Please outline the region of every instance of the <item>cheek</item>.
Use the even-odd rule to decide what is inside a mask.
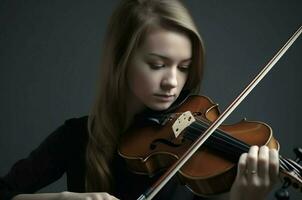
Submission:
[[[128,80],[129,86],[133,93],[137,96],[144,97],[144,96],[148,96],[148,94],[152,93],[155,87],[156,83],[156,82],[155,78],[153,74],[150,74],[147,69],[142,68],[140,69],[135,69],[130,72],[128,76]],[[144,67],[146,66],[141,66]]]
[[[187,81],[189,76],[187,75],[189,74],[185,74],[183,73],[179,75],[178,79],[179,87],[180,85],[179,89],[182,89]]]

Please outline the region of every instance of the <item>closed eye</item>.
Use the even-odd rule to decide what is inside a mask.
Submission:
[[[185,71],[185,72],[189,70],[190,66],[191,65],[181,65],[178,67],[181,71]]]
[[[159,69],[165,67],[165,65],[163,64],[157,64],[149,63],[149,65],[151,68],[152,69]]]

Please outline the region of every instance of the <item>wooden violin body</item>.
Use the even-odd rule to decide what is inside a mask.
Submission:
[[[130,128],[123,136],[119,148],[119,153],[126,161],[130,170],[136,173],[152,175],[168,167],[180,157],[190,146],[194,141],[208,126],[213,121],[219,116],[218,106],[208,98],[203,96],[190,96],[175,112],[168,116],[164,125],[149,125],[145,126],[135,125]],[[262,122],[250,121],[243,120],[233,125],[221,125],[208,140],[188,161],[180,170],[178,175],[181,181],[185,184],[196,194],[203,196],[207,196],[228,191],[233,183],[236,173],[236,165],[241,153],[246,152],[251,145],[257,145],[259,146],[266,145],[270,148],[279,149],[279,145],[272,135],[272,129],[266,124]],[[176,136],[172,129],[172,125],[178,116],[185,111],[191,111],[198,120],[197,124],[191,128],[184,131]]]

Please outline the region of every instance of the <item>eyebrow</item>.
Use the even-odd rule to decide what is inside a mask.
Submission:
[[[166,60],[172,60],[172,59],[166,56],[154,53],[148,53],[148,55],[153,56],[159,57]],[[192,58],[188,58],[183,60],[180,62],[192,61]]]

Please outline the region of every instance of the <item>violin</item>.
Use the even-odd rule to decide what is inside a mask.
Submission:
[[[209,98],[202,96],[191,96],[174,112],[160,116],[155,117],[156,124],[138,123],[130,128],[122,137],[118,149],[119,155],[123,157],[131,170],[136,173],[152,175],[157,171],[168,168],[158,181],[153,184],[149,189],[138,198],[139,200],[152,199],[161,188],[177,173],[181,181],[191,189],[196,194],[203,196],[208,196],[214,194],[221,193],[229,190],[235,178],[236,172],[236,164],[240,155],[248,150],[251,145],[266,146],[279,150],[280,146],[276,139],[272,136],[272,129],[266,124],[262,122],[244,120],[233,125],[222,125],[223,122],[265,76],[299,36],[302,32],[302,25],[286,43],[224,111],[220,114],[217,104],[213,103]],[[282,189],[291,185],[302,191],[302,168],[296,161],[279,156],[280,168],[279,174],[284,183]],[[288,199],[282,190],[276,196],[280,199]],[[298,161],[302,156],[302,151],[299,147],[295,152],[299,157]]]
[[[220,114],[218,107],[210,98],[204,96],[190,95],[186,100],[174,113],[158,116],[159,123],[151,123],[142,125],[141,123],[132,125],[125,134],[119,147],[119,154],[125,159],[128,166],[134,173],[145,174],[151,176],[173,164],[177,159],[181,157],[197,138],[208,128],[211,123],[217,119]],[[178,176],[183,184],[189,187],[192,192],[201,196],[208,196],[229,191],[236,175],[236,164],[241,154],[248,151],[251,145],[266,146],[279,150],[279,144],[273,136],[271,127],[264,122],[256,121],[248,121],[245,119],[235,124],[229,125],[221,125],[182,167],[179,171]],[[297,188],[302,189],[302,167],[292,160],[280,156],[280,174],[284,180],[289,181]],[[189,120],[190,116],[193,122],[184,131],[179,131],[181,124]],[[175,129],[172,128],[175,123],[180,126]],[[189,110],[193,115],[185,114]]]

